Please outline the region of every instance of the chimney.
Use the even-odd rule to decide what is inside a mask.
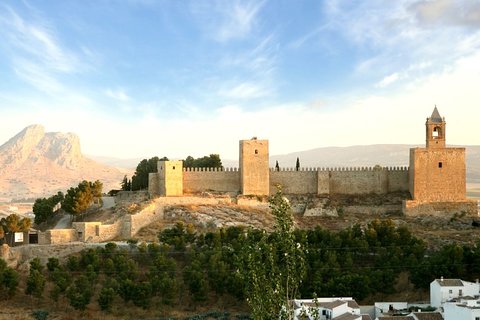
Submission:
[[[442,275],[440,281],[443,282],[444,280],[443,276]]]

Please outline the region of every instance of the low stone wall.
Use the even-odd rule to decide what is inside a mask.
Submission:
[[[44,233],[42,233],[42,238],[39,234],[39,244],[57,244],[78,241],[77,237],[77,233],[75,229],[50,229],[52,230],[48,230]]]
[[[464,213],[470,215],[478,216],[478,202],[475,200],[469,200],[450,202],[432,202],[426,203],[413,200],[403,200],[403,213],[406,215],[435,215],[456,214],[460,214]]]
[[[141,202],[149,199],[149,192],[147,190],[143,190],[139,191],[119,191],[115,197],[115,201],[116,203],[123,202]]]
[[[232,199],[229,197],[216,198],[218,197],[203,197],[185,196],[183,197],[160,197],[155,199],[146,207],[139,212],[134,214],[125,216],[123,222],[124,223],[122,234],[125,237],[132,237],[136,235],[140,229],[154,222],[164,218],[164,207],[172,205],[228,205],[232,204]]]

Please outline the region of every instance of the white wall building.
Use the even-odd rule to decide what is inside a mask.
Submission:
[[[476,299],[461,299],[456,302],[447,302],[443,304],[444,314],[444,320],[480,320],[480,300]]]
[[[477,282],[471,282],[465,281],[458,279],[445,279],[442,277],[431,282],[430,287],[430,303],[432,307],[440,308],[445,302],[454,299],[468,296],[471,297],[478,297],[480,294],[480,285],[477,280]]]
[[[306,316],[309,319],[314,319],[313,314],[316,309],[321,320],[359,320],[372,319],[367,315],[361,315],[360,308],[355,300],[350,297],[346,298],[319,298],[315,300],[311,299],[297,299],[293,300],[294,312],[294,319],[297,320],[303,319],[302,316]]]

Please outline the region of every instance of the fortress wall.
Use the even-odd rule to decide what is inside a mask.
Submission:
[[[317,180],[317,194],[330,194],[330,175],[329,171],[324,170],[320,170],[318,171]]]
[[[78,241],[77,237],[77,233],[75,229],[51,229],[46,232],[45,243],[39,239],[39,244],[55,244],[66,243],[76,241]]]
[[[288,170],[278,171],[271,170],[270,175],[270,193],[272,194],[276,192],[276,186],[281,184],[283,193],[288,194],[317,194],[317,171],[311,170],[304,170],[296,171],[286,169]]]
[[[153,200],[149,205],[139,212],[135,214],[125,216],[122,222],[123,228],[121,232],[124,238],[133,237],[138,233],[140,229],[148,225],[153,222],[160,220],[164,218],[164,207],[170,205],[215,205],[224,204],[228,205],[232,203],[231,197],[220,198],[198,197],[181,196],[183,197],[160,197]]]
[[[237,168],[225,170],[227,171],[214,170],[214,168],[190,168],[196,170],[191,170],[185,169],[183,173],[183,189],[184,193],[198,193],[207,191],[228,192],[240,192],[240,173]]]
[[[153,222],[154,222],[164,218],[163,210],[164,206],[156,200],[151,203],[145,208],[139,212],[135,214],[126,216],[127,223],[130,227],[128,237],[132,237],[138,233],[140,229],[148,225]],[[179,199],[178,197],[173,199]]]
[[[379,194],[388,192],[388,182],[387,173],[388,171],[381,168],[361,168],[342,168],[330,171],[330,185],[329,183],[330,194],[362,194],[375,193]]]
[[[407,191],[409,190],[409,171],[408,167],[401,167],[397,168],[389,168],[388,173],[387,171],[388,183],[388,192]]]

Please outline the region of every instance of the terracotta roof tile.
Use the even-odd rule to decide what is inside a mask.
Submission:
[[[422,312],[418,313],[413,313],[417,318],[419,320],[443,320],[443,319],[442,315],[438,312]]]

